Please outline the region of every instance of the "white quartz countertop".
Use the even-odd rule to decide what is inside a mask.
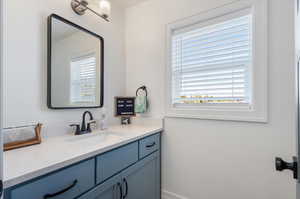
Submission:
[[[4,155],[4,188],[7,188],[48,173],[80,161],[97,155],[123,145],[162,131],[163,129],[161,125],[153,125],[139,125],[117,126],[111,127],[105,131],[96,131],[90,134],[77,136],[71,135],[67,135],[49,138],[44,139],[41,144],[5,152]]]

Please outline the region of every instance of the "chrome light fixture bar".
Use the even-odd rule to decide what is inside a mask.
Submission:
[[[88,10],[100,17],[106,21],[109,22],[109,13],[105,12],[103,13],[99,13],[96,11],[92,9],[88,6],[89,4],[87,0],[72,0],[71,2],[71,6],[74,12],[79,15],[84,15],[87,10]],[[103,8],[106,9],[105,11],[110,11],[110,5],[107,6],[109,6],[108,10],[107,8]],[[101,6],[101,0],[99,6],[100,5]],[[101,9],[101,7],[99,8]],[[102,0],[103,1],[105,0]]]

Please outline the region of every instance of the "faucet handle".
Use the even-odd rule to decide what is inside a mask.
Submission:
[[[80,125],[78,124],[71,124],[70,127],[76,127],[75,135],[76,135],[80,134]]]
[[[96,121],[94,120],[90,120],[87,124],[87,130],[88,132],[92,132],[91,125],[92,124],[96,124]]]

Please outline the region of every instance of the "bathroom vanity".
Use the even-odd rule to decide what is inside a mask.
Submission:
[[[153,124],[149,125],[144,124],[136,125],[116,126],[104,131],[92,131],[91,124],[95,122],[90,111],[85,111],[83,115],[82,124],[71,124],[72,127],[76,127],[75,135],[71,134],[45,138],[42,144],[5,152],[4,157],[4,199],[141,199],[160,199],[160,141],[162,129],[162,125]],[[49,109],[76,109],[99,108],[103,107],[104,86],[104,39],[99,35],[55,14],[48,16],[48,84],[47,104]],[[90,120],[86,121],[85,117],[88,113]]]
[[[75,198],[82,199],[160,199],[160,141],[162,128],[154,125],[150,126],[140,125],[130,125],[128,126],[119,126],[113,127],[106,131],[93,133],[80,136],[69,135],[47,139],[40,145],[30,147],[7,152],[4,154],[5,170],[4,175],[5,199],[71,199]]]

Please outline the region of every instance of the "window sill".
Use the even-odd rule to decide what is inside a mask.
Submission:
[[[175,118],[190,119],[209,120],[228,121],[234,121],[249,122],[266,123],[268,122],[266,117],[262,116],[263,117],[250,117],[244,116],[246,117],[240,116],[235,116],[225,115],[227,116],[221,115],[200,115],[182,114],[167,114],[166,113],[165,118]]]
[[[214,104],[215,105],[209,104],[211,105],[191,106],[176,106],[172,105],[167,108],[166,111],[165,117],[176,118],[196,119],[211,120],[236,121],[267,123],[267,109],[263,108],[257,108],[256,106],[247,104],[226,104],[228,105]]]

